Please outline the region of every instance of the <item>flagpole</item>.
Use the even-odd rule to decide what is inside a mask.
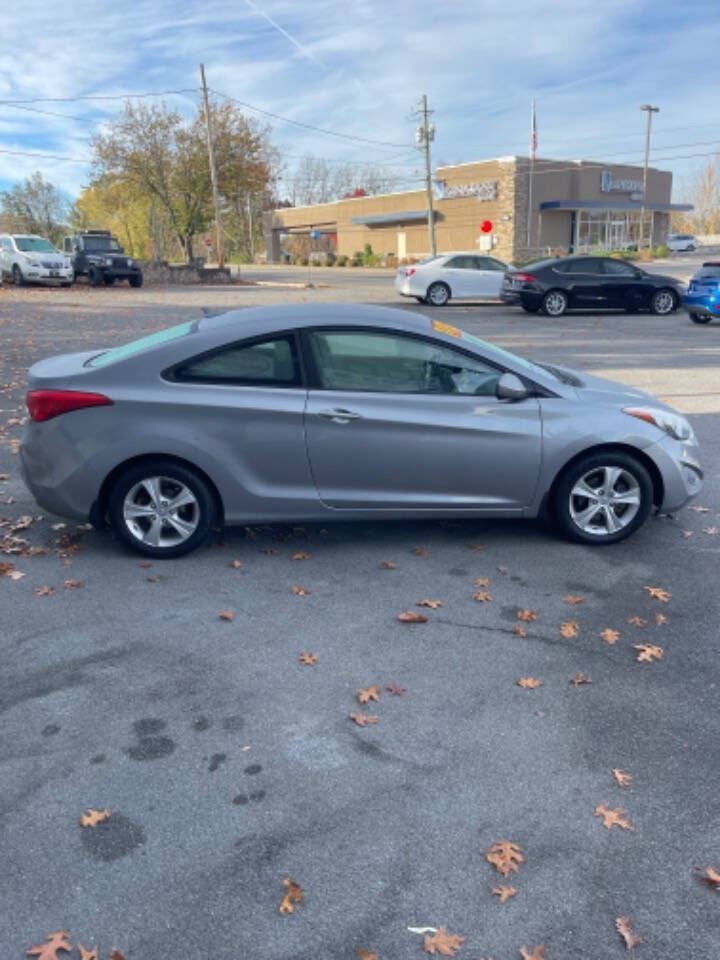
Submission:
[[[531,124],[530,147],[530,160],[528,190],[527,229],[526,245],[529,253],[531,245],[531,237],[533,202],[533,192],[536,140],[535,101],[531,100]]]

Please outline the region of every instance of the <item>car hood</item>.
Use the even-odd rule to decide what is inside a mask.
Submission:
[[[681,287],[686,285],[686,282],[680,278],[671,276],[652,273],[647,273],[651,278],[662,283],[666,283],[676,287]]]
[[[673,408],[662,402],[652,395],[637,388],[578,370],[553,365],[553,369],[558,371],[571,382],[565,385],[571,387],[579,400],[590,403],[613,406],[633,406],[643,405],[674,412]]]

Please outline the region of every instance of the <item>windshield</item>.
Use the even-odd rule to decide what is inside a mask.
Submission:
[[[196,321],[192,320],[178,325],[146,336],[119,347],[105,351],[91,358],[85,365],[89,367],[101,367],[127,358],[148,348],[162,344],[186,335],[196,330]]]
[[[55,253],[56,249],[49,241],[43,238],[31,236],[16,236],[14,239],[17,249],[22,252]]]
[[[85,236],[83,239],[83,248],[87,251],[109,251],[118,252],[122,249],[115,238],[106,236]]]
[[[527,360],[526,359],[486,341],[465,331],[461,331],[461,340],[465,341],[469,341],[479,346],[484,350],[496,356],[526,369],[531,373],[545,375],[549,372],[558,379],[560,379],[555,372],[544,367]],[[433,321],[433,327],[442,331],[440,332],[448,332],[448,330],[442,330],[442,326],[437,321]]]

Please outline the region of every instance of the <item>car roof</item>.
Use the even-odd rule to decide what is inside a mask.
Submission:
[[[317,304],[305,303],[280,306],[254,307],[232,310],[225,313],[201,319],[197,327],[200,332],[237,326],[245,330],[252,327],[252,335],[299,326],[320,326],[354,324],[366,326],[397,326],[403,329],[431,331],[431,320],[422,314],[397,308],[341,303],[329,303]]]

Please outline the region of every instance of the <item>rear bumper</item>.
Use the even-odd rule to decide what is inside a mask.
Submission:
[[[693,313],[720,318],[720,300],[713,300],[705,296],[701,297],[685,295],[682,300],[682,307],[690,313]]]
[[[506,305],[527,306],[533,308],[540,307],[542,303],[542,294],[529,291],[519,291],[502,288],[499,299]]]
[[[97,496],[100,484],[83,463],[75,457],[71,447],[64,444],[56,429],[56,420],[41,424],[28,423],[22,436],[19,453],[22,477],[31,494],[42,508],[53,514],[81,522],[88,522],[93,503]],[[60,439],[60,443],[54,442],[56,437]]]

